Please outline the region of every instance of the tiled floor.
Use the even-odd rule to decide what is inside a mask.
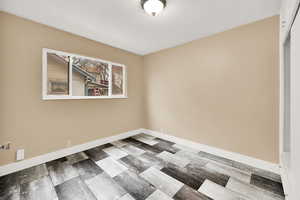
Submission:
[[[262,170],[227,159],[194,150],[190,148],[157,138],[142,134],[134,137],[97,147],[83,152],[59,159],[6,176],[0,178],[0,200],[126,200],[208,200],[212,199],[219,200],[275,200],[284,199],[280,176],[276,174]]]

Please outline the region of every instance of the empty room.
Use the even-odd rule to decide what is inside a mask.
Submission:
[[[0,200],[300,200],[300,11],[300,0],[118,0],[25,0],[0,0]]]

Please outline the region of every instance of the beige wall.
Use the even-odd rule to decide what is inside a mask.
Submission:
[[[0,143],[8,141],[12,142],[12,149],[7,152],[0,152],[0,165],[6,164],[14,161],[15,157],[15,150],[19,148],[25,148],[26,158],[32,157],[57,150],[66,147],[68,139],[74,145],[83,143],[104,137],[139,128],[144,127],[143,102],[142,95],[143,89],[142,74],[142,57],[99,43],[61,31],[7,14],[0,12],[0,87],[1,94],[0,103]],[[42,87],[41,83],[42,47],[104,59],[127,65],[128,69],[128,99],[92,100],[69,100],[41,101],[41,95]]]
[[[0,142],[12,141],[12,149],[7,152],[0,152],[0,165],[14,162],[16,149],[24,148],[27,158],[65,148],[69,140],[75,145],[127,131],[143,127],[158,130],[180,137],[273,162],[278,162],[278,30],[278,17],[274,17],[192,42],[185,45],[162,51],[143,57],[55,29],[26,20],[15,16],[0,12],[0,89],[1,93],[0,106]],[[127,65],[128,69],[128,99],[92,100],[67,100],[41,101],[41,77],[42,51],[44,47],[103,59]]]
[[[279,82],[278,72],[279,68],[278,42],[279,38],[279,17],[275,16],[261,21],[246,25],[218,34],[191,42],[187,44],[148,55],[144,59],[147,120],[147,127],[156,130],[162,130],[168,134],[189,139],[194,141],[273,162],[278,163],[278,114]]]

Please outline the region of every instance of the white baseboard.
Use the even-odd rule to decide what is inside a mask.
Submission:
[[[21,161],[9,164],[2,166],[0,166],[0,176],[6,175],[14,172],[28,168],[34,166],[60,158],[76,153],[83,151],[108,143],[127,138],[137,134],[141,133],[143,129],[139,129],[135,130],[123,133],[113,136],[100,139],[96,140],[86,143],[63,149],[53,152],[42,155],[28,159]]]
[[[232,152],[227,151],[206,145],[194,142],[184,139],[158,132],[147,129],[139,129],[123,133],[113,136],[105,138],[100,139],[60,150],[32,158],[2,166],[0,166],[0,176],[8,174],[31,167],[63,157],[76,153],[87,150],[94,147],[115,141],[119,140],[139,134],[143,133],[168,140],[178,144],[184,145],[195,149],[209,153],[226,158],[249,165],[258,168],[280,174],[280,170],[279,165],[247,156]]]
[[[290,154],[286,153],[282,153],[281,156],[281,172],[282,182],[284,190],[284,192],[286,196],[285,200],[288,200],[292,192],[292,190],[291,186],[292,182],[291,177],[293,177],[290,173],[290,164],[289,162],[290,158]]]
[[[281,174],[280,168],[279,164],[272,163],[244,155],[232,152],[217,148],[202,144],[194,142],[184,139],[169,135],[160,132],[154,131],[147,129],[142,129],[143,133],[151,135],[157,137],[162,138],[175,143],[183,145],[202,151],[219,156],[236,161],[242,163],[246,164],[250,166],[269,171],[273,172],[277,174]]]

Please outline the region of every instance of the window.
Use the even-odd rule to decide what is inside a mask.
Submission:
[[[127,98],[126,93],[126,68],[124,65],[98,59],[63,52],[49,49],[43,49],[43,100],[56,99],[83,99],[118,98]]]

